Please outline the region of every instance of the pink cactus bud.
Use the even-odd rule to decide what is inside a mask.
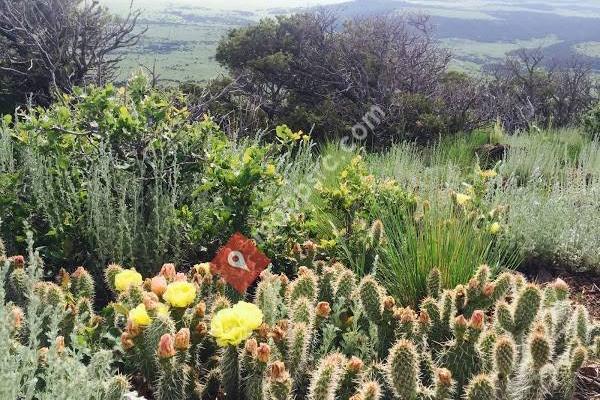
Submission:
[[[167,280],[171,281],[175,279],[176,273],[176,269],[174,264],[170,263],[167,263],[162,266],[160,271],[160,275],[164,276]]]
[[[317,304],[316,311],[316,315],[321,318],[328,318],[331,312],[331,308],[329,303],[327,302],[320,302]]]
[[[152,292],[156,294],[158,296],[162,296],[166,290],[167,288],[167,281],[165,277],[161,275],[152,278],[151,281],[150,287]]]
[[[271,354],[271,350],[269,345],[265,343],[261,343],[258,347],[257,352],[257,360],[261,362],[266,364],[269,360],[270,354]]]
[[[181,328],[177,333],[175,336],[175,349],[181,351],[187,350],[190,346],[190,330],[187,328]]]
[[[175,355],[176,353],[174,345],[175,340],[173,334],[163,334],[160,339],[157,353],[160,359],[169,358]]]

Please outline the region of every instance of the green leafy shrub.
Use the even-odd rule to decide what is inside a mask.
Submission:
[[[590,110],[584,115],[583,120],[583,125],[586,132],[593,137],[597,137],[600,133],[600,104]]]
[[[0,196],[2,228],[10,240],[6,245],[15,252],[24,249],[23,221],[27,221],[42,245],[42,252],[55,274],[61,266],[87,265],[95,276],[100,276],[102,267],[111,261],[137,265],[154,270],[168,259],[192,265],[199,259],[210,259],[217,248],[236,231],[258,238],[265,248],[279,249],[284,244],[278,231],[286,229],[284,222],[268,218],[277,206],[276,200],[283,190],[281,170],[289,174],[294,158],[311,150],[309,137],[285,127],[278,128],[278,142],[264,145],[257,139],[237,143],[229,139],[208,116],[194,123],[186,107],[185,98],[180,92],[152,90],[144,76],[138,75],[122,88],[110,86],[78,89],[47,108],[33,108],[20,111],[14,120],[6,116],[0,126]]]
[[[403,190],[397,182],[391,179],[379,179],[368,173],[367,166],[361,156],[355,155],[337,171],[332,171],[332,177],[328,179],[328,175],[323,174],[321,180],[317,182],[315,189],[316,198],[312,206],[311,217],[307,224],[308,232],[313,232],[323,249],[332,249],[331,255],[347,262],[355,271],[366,274],[375,271],[381,245],[383,238],[383,233],[379,222],[376,223],[377,213],[373,211],[373,207],[384,199],[404,210],[408,214],[412,214],[416,205],[416,200],[413,195]]]
[[[70,95],[66,95],[46,109],[40,107],[22,110],[14,121],[2,125],[3,156],[0,171],[3,180],[12,182],[4,201],[18,195],[16,206],[2,209],[3,229],[14,229],[8,237],[12,239],[24,236],[11,234],[21,230],[23,220],[27,220],[44,247],[44,254],[52,264],[65,263],[95,265],[112,260],[144,261],[148,264],[161,258],[165,248],[175,255],[178,246],[174,208],[181,199],[181,190],[196,180],[195,176],[202,170],[201,160],[206,136],[213,126],[206,123],[190,123],[183,99],[179,93],[165,93],[150,89],[144,76],[136,76],[126,87],[117,89],[111,85],[97,88],[77,89]],[[9,248],[23,249],[23,241],[9,242]]]

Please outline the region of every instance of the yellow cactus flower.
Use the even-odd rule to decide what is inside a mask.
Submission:
[[[196,288],[194,284],[184,281],[177,281],[168,285],[167,289],[163,295],[163,299],[172,306],[181,308],[189,306],[195,300],[196,294]]]
[[[115,287],[117,291],[122,292],[128,289],[132,285],[141,285],[143,281],[142,275],[138,273],[135,269],[126,269],[116,274],[115,279]]]
[[[222,347],[229,345],[237,346],[251,335],[253,330],[257,329],[263,323],[263,315],[261,310],[256,305],[241,301],[232,307],[220,310],[212,317],[210,334],[216,339],[218,345]]]
[[[489,170],[481,171],[479,174],[482,178],[489,179],[493,178],[497,176],[497,172],[495,170],[491,169]]]
[[[501,230],[501,225],[497,222],[495,222],[491,224],[489,228],[489,232],[493,235],[494,235],[498,234]]]
[[[134,323],[139,326],[148,326],[151,322],[150,316],[148,314],[145,305],[142,303],[133,309],[129,311],[128,318]]]
[[[158,303],[155,309],[155,312],[157,316],[169,316],[169,308],[166,304],[162,303]]]

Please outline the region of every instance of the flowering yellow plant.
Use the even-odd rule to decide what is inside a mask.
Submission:
[[[138,273],[135,269],[126,269],[116,274],[115,279],[115,287],[117,291],[121,292],[126,290],[132,285],[141,285],[143,281],[142,275]]]
[[[151,322],[150,316],[148,314],[146,308],[144,304],[140,304],[132,310],[130,310],[128,315],[129,319],[137,325],[142,326],[148,326]]]
[[[489,228],[489,232],[493,235],[494,235],[498,234],[501,230],[502,229],[500,224],[497,222],[495,222],[491,224]]]
[[[195,299],[196,295],[196,288],[194,284],[184,281],[177,281],[168,285],[166,290],[163,295],[163,299],[172,306],[181,308],[186,307],[192,303]]]
[[[495,170],[491,169],[489,170],[482,171],[479,173],[482,178],[489,179],[493,178],[497,176],[497,172]]]
[[[455,200],[458,205],[464,205],[472,199],[472,197],[468,195],[460,193],[456,193],[455,196]]]
[[[232,307],[220,310],[212,317],[210,334],[215,338],[219,346],[224,347],[228,345],[232,345],[236,346],[246,339],[251,335],[253,330],[257,329],[262,323],[263,319],[263,315],[260,309],[256,305],[241,301]]]

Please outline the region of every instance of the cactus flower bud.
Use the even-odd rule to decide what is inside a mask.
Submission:
[[[308,257],[311,258],[313,258],[314,257],[316,253],[317,245],[313,242],[309,240],[307,241],[305,241],[302,247],[303,247],[306,252]]]
[[[563,300],[567,298],[569,293],[569,287],[567,283],[563,280],[559,278],[552,284],[552,286],[556,292],[558,300]]]
[[[482,294],[486,297],[490,297],[493,295],[496,286],[495,283],[489,282],[487,282],[484,286],[482,290]]]
[[[285,287],[289,284],[289,279],[285,274],[281,274],[280,276],[279,274],[279,279],[282,286]]]
[[[296,256],[298,257],[299,256],[302,254],[302,249],[300,245],[301,244],[295,243],[292,247],[292,253]]]
[[[76,269],[72,274],[73,277],[78,278],[88,274],[84,267],[82,266],[80,266],[76,268]]]
[[[20,255],[17,255],[12,257],[12,261],[14,265],[15,268],[22,268],[24,267],[25,261],[24,256]]]
[[[211,268],[210,263],[206,262],[205,263],[201,263],[194,266],[194,267],[198,273],[202,276],[210,276],[211,274]]]
[[[158,296],[162,296],[166,290],[167,288],[167,281],[165,277],[161,275],[159,275],[152,278],[151,281],[150,287],[152,292]]]
[[[60,355],[64,353],[65,349],[65,341],[64,336],[57,336],[55,340],[55,344],[57,352]]]
[[[262,323],[257,330],[257,334],[259,338],[266,340],[268,339],[270,331],[270,328],[268,324],[264,323]]]
[[[354,374],[358,374],[362,369],[364,365],[364,362],[356,356],[352,356],[348,362],[347,365],[347,370]]]
[[[478,330],[482,330],[483,328],[485,317],[484,313],[480,310],[475,310],[471,317],[470,324],[471,328]]]
[[[12,325],[12,326],[15,330],[19,330],[22,326],[24,317],[24,313],[22,309],[20,307],[14,306],[11,311]]]
[[[176,333],[175,338],[175,346],[174,344],[175,349],[179,351],[183,351],[187,350],[190,346],[190,330],[187,328],[182,328]]]
[[[244,345],[245,352],[253,358],[256,358],[258,349],[258,344],[256,340],[257,339],[251,338],[245,342],[245,347]]]
[[[421,326],[427,326],[430,324],[431,320],[431,319],[428,312],[425,310],[421,310],[418,317],[418,321]]]
[[[324,301],[317,303],[316,311],[316,315],[321,318],[328,318],[331,312],[331,308],[329,303]]]
[[[197,317],[202,318],[205,316],[206,310],[206,303],[202,301],[200,301],[196,306],[195,312]]]
[[[452,375],[450,371],[448,369],[444,368],[438,368],[436,371],[436,376],[437,380],[442,386],[446,387],[450,387],[452,384]]]
[[[160,272],[159,274],[164,277],[169,281],[171,281],[175,279],[176,273],[176,269],[174,264],[170,263],[165,263],[161,268]]]
[[[271,350],[269,345],[265,343],[261,343],[258,347],[257,352],[257,360],[261,362],[266,364],[269,360],[270,354],[271,354]]]
[[[200,322],[196,325],[195,332],[198,333],[199,335],[203,335],[207,333],[208,328],[205,322]]]
[[[383,304],[384,310],[389,311],[393,310],[393,307],[394,309],[396,303],[394,298],[391,296],[386,296],[383,300]]]
[[[186,275],[184,273],[180,272],[177,272],[174,279],[175,282],[183,282],[187,281]]]
[[[467,322],[466,318],[462,315],[460,315],[456,317],[454,322],[456,327],[466,327],[467,323]]]
[[[298,277],[304,276],[309,274],[310,272],[310,270],[305,266],[300,266],[298,270]]]
[[[143,297],[143,303],[146,309],[151,311],[155,309],[156,309],[157,306],[159,302],[158,296],[155,293],[151,292],[144,292]]]
[[[273,380],[277,382],[285,382],[289,376],[284,363],[280,361],[274,361],[269,367],[269,377]]]
[[[159,341],[157,353],[159,358],[163,359],[173,357],[176,353],[174,343],[174,338],[172,334],[163,334]]]
[[[132,336],[126,331],[121,334],[121,344],[124,350],[128,350],[134,347],[134,344]]]
[[[468,283],[468,288],[471,289],[477,289],[479,285],[479,283],[477,279],[475,278],[471,278]]]
[[[127,320],[126,328],[126,332],[133,338],[137,337],[141,332],[141,327],[137,324],[131,319]]]

